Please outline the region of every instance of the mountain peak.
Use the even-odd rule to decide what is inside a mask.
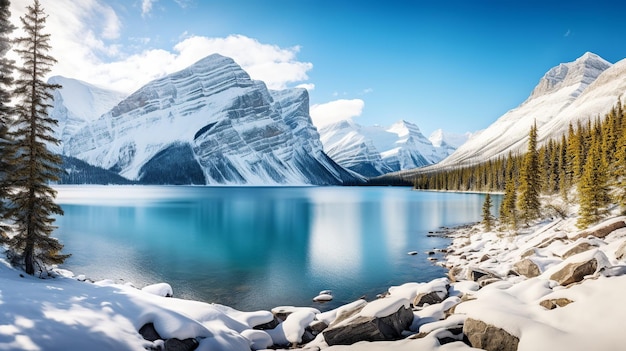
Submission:
[[[571,88],[570,96],[575,97],[579,96],[586,87],[590,84],[604,71],[612,65],[596,54],[590,52],[586,52],[574,61],[566,63],[562,63],[552,68],[542,77],[530,96],[529,100],[553,93],[565,88]]]

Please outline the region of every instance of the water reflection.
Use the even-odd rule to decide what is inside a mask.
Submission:
[[[432,265],[424,256],[408,256],[405,252],[446,246],[448,241],[438,238],[426,238],[426,233],[443,225],[452,225],[479,220],[483,195],[424,193],[395,188],[339,188],[333,187],[275,188],[142,187],[59,187],[59,200],[66,214],[58,218],[56,234],[66,246],[65,251],[74,255],[66,263],[66,268],[95,279],[109,278],[132,282],[139,286],[167,280],[173,287],[177,296],[226,304],[243,310],[268,309],[278,305],[312,305],[311,299],[321,289],[334,289],[337,299],[321,308],[330,308],[367,294],[371,297],[391,285],[411,281],[424,281],[444,274],[443,269]]]

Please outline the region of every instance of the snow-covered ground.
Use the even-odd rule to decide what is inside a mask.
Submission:
[[[626,221],[626,217],[615,217],[583,232],[576,229],[575,218],[544,220],[516,233],[502,232],[484,232],[479,225],[457,230],[445,261],[438,263],[450,267],[450,278],[443,277],[428,283],[411,283],[389,288],[387,296],[368,303],[362,299],[323,314],[314,308],[282,306],[269,311],[240,312],[225,306],[163,296],[172,294],[171,287],[164,283],[138,289],[130,285],[119,285],[109,281],[91,282],[64,270],[55,270],[54,278],[43,279],[27,276],[9,266],[6,261],[0,261],[0,350],[129,350],[160,349],[172,339],[193,339],[199,350],[260,350],[271,346],[301,343],[307,326],[321,322],[331,324],[346,311],[361,308],[358,317],[382,317],[404,307],[412,308],[413,319],[402,340],[358,343],[344,346],[328,346],[322,333],[302,348],[333,350],[474,350],[462,341],[464,335],[453,332],[469,320],[478,320],[501,329],[519,340],[518,350],[623,350],[623,317],[626,313],[623,294],[626,289],[626,268],[623,264],[626,229],[602,230],[608,226],[618,227]],[[596,262],[590,274],[577,277],[575,283],[563,282],[555,273],[583,262]],[[138,332],[150,322],[160,337],[157,341],[146,341]],[[274,321],[274,314],[289,315],[284,321],[270,329],[259,330],[252,327]],[[443,300],[417,306],[416,297],[428,293]],[[418,253],[414,259],[427,259],[428,254]],[[535,265],[519,265],[525,259]]]

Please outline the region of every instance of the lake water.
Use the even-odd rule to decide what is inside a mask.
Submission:
[[[57,218],[55,235],[65,245],[64,252],[73,254],[62,267],[95,280],[108,278],[120,283],[131,282],[137,287],[165,281],[173,287],[175,296],[223,304],[245,311],[271,308],[284,305],[312,306],[325,310],[353,301],[364,295],[370,299],[390,286],[412,281],[421,282],[444,276],[446,271],[427,260],[426,250],[447,247],[449,239],[427,236],[427,232],[480,220],[484,195],[412,191],[408,188],[384,187],[197,187],[163,186],[59,186],[57,200],[66,214]],[[318,291],[332,289],[335,300],[322,306],[311,301]],[[499,206],[500,196],[494,196],[494,211]],[[419,251],[417,256],[408,255],[408,251]]]

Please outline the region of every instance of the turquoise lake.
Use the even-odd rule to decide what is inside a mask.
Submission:
[[[224,304],[244,311],[265,310],[284,305],[309,306],[327,310],[365,296],[371,300],[391,286],[413,281],[421,282],[444,276],[446,271],[428,260],[425,251],[448,246],[449,239],[428,236],[429,232],[481,220],[484,194],[469,194],[413,191],[409,188],[385,187],[199,187],[167,186],[58,186],[58,201],[66,215],[57,217],[55,235],[65,245],[64,252],[73,254],[62,267],[94,280],[111,279],[119,283],[131,282],[138,287],[161,282],[169,283],[178,297]],[[333,290],[334,301],[321,305],[312,301],[320,290]],[[494,214],[500,203],[500,196],[494,196]],[[415,256],[407,255],[411,251],[419,251]]]

